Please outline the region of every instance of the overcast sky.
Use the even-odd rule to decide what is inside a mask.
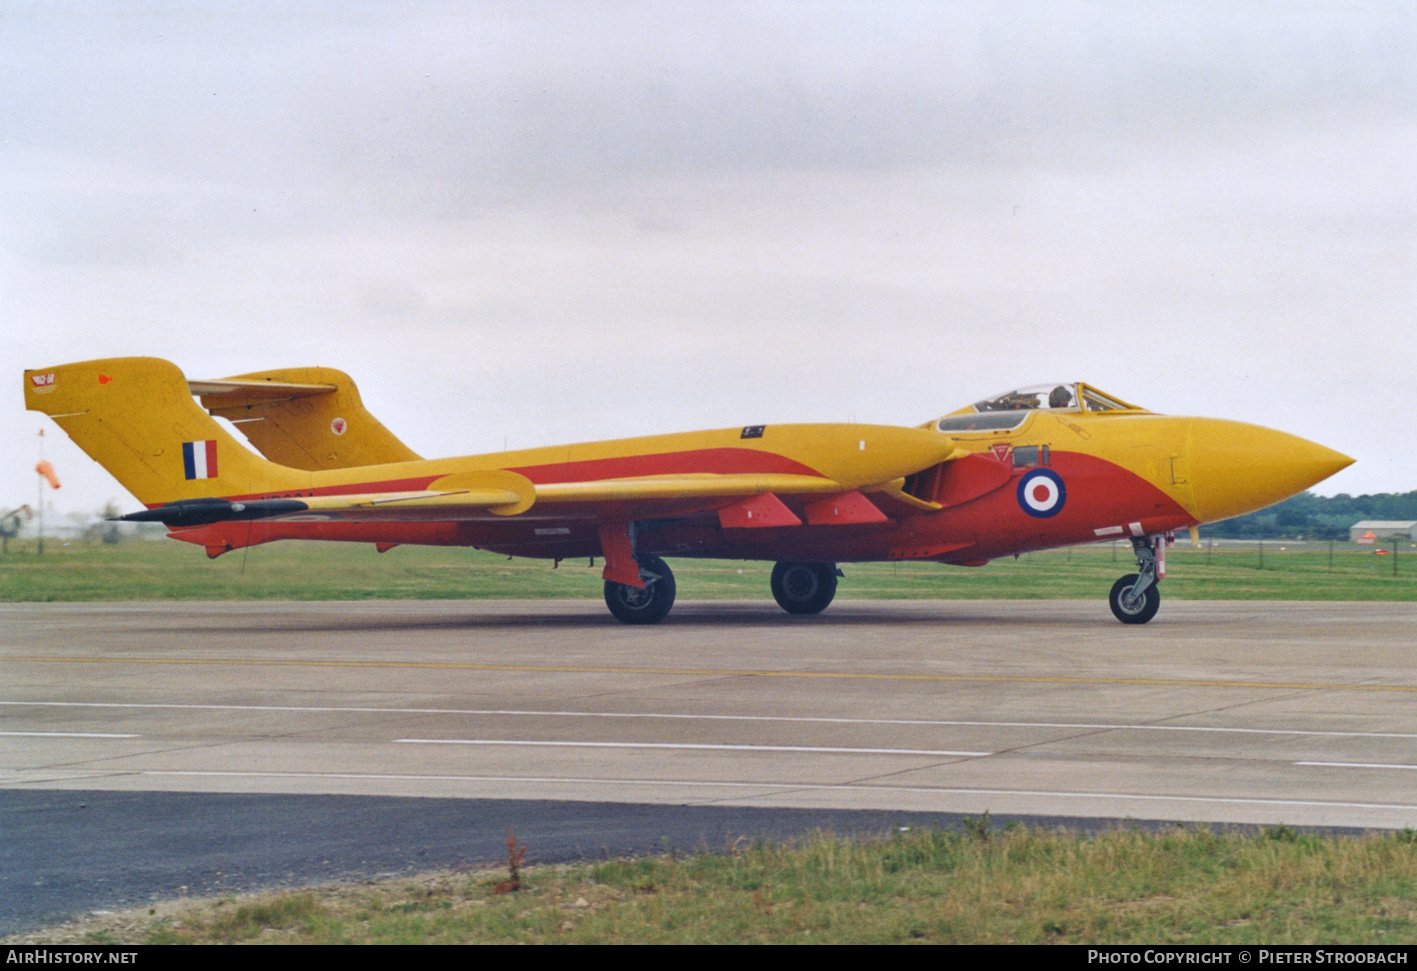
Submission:
[[[1079,379],[1158,412],[1236,418],[1303,435],[1359,460],[1315,491],[1356,493],[1417,490],[1417,445],[1407,407],[1417,396],[1417,20],[1411,0],[1334,2],[642,3],[0,2],[0,351],[13,392],[0,398],[0,505],[35,501],[37,432],[66,487],[50,497],[59,513],[137,504],[43,416],[23,411],[20,370],[103,356],[156,355],[203,379],[275,367],[324,365],[351,373],[371,410],[420,454],[437,456],[668,431],[792,421],[921,422],[1013,385]]]

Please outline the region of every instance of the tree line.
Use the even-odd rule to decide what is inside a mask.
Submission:
[[[1205,526],[1204,535],[1220,538],[1302,538],[1324,540],[1347,540],[1351,525],[1361,520],[1383,520],[1392,521],[1417,520],[1417,491],[1398,494],[1393,493],[1355,496],[1344,494],[1324,498],[1307,491],[1263,510]]]

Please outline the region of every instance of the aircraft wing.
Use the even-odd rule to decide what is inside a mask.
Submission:
[[[216,499],[183,500],[120,517],[126,521],[160,522],[173,528],[247,520],[385,522],[452,521],[524,514],[535,506],[535,518],[558,518],[577,515],[577,507],[634,505],[642,516],[683,514],[694,509],[708,511],[730,507],[747,499],[782,496],[815,499],[852,496],[851,521],[885,521],[886,515],[867,510],[862,490],[849,489],[833,479],[803,475],[767,474],[667,476],[534,485],[514,472],[449,475],[433,482],[427,490],[238,500]],[[895,479],[876,490],[916,511],[939,509],[939,504],[922,501],[902,492],[903,479]],[[758,510],[745,510],[743,525],[784,525],[782,514],[768,516],[768,506]],[[793,525],[801,521],[791,513]]]
[[[955,442],[933,430],[862,425],[760,426],[651,441],[641,457],[602,455],[603,446],[587,446],[586,462],[573,454],[565,467],[541,466],[532,515],[589,515],[607,522],[678,517],[716,511],[723,527],[746,527],[849,522],[882,522],[892,515],[906,515],[940,508],[938,504],[917,499],[905,490],[906,477],[965,455]],[[639,474],[576,476],[577,471],[619,470],[615,467],[640,466]]]
[[[534,481],[519,472],[497,469],[456,472],[429,479],[421,490],[370,493],[356,485],[310,489],[276,496],[187,499],[131,514],[123,519],[161,522],[174,529],[236,521],[447,522],[505,517],[595,519],[612,522],[717,513],[723,527],[759,527],[827,523],[866,523],[941,508],[938,503],[921,500],[905,490],[906,475],[965,455],[946,438],[909,429],[875,429],[869,434],[852,428],[848,446],[835,449],[815,468],[793,462],[803,471],[683,471],[565,481]]]

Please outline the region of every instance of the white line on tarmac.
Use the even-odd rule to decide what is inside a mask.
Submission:
[[[878,748],[729,744],[609,742],[520,740],[463,739],[400,738],[395,743],[442,745],[600,748],[605,749],[653,749],[715,751],[739,751],[773,753],[787,752],[796,753],[867,755],[886,755],[979,758],[990,756],[993,752]]]
[[[705,721],[812,723],[900,726],[1007,728],[1118,731],[1123,730],[1319,737],[1417,739],[1417,733],[1335,731],[1176,725],[1162,724],[1029,722],[914,719],[876,719],[710,714],[650,713],[504,709],[397,708],[344,706],[284,706],[193,704],[82,703],[51,701],[0,701],[0,706],[143,709],[209,710],[228,711],[490,716],[495,717],[547,717]]]
[[[623,779],[559,777],[483,776],[442,776],[399,774],[316,773],[176,770],[154,770],[138,773],[147,776],[159,776],[349,780],[544,784],[549,785],[583,784],[597,787],[612,786],[656,786],[689,788],[866,792],[899,792],[948,795],[1109,800],[1152,803],[1187,803],[1324,808],[1346,808],[1417,811],[1417,804],[1195,796],[976,788],[826,784]]]
[[[17,737],[59,737],[92,738],[127,739],[142,737],[136,734],[96,733],[75,732],[0,731],[0,736]]]
[[[1293,764],[1300,766],[1348,768],[1417,770],[1417,764],[1365,763],[1330,762],[1301,761]]]

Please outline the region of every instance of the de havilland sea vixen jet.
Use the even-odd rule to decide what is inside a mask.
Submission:
[[[1127,538],[1139,569],[1117,580],[1110,593],[1110,609],[1122,623],[1144,624],[1157,613],[1165,550],[1177,531],[1257,510],[1304,490],[1352,463],[1349,457],[1289,434],[1227,420],[1156,415],[1079,382],[1012,390],[914,428],[850,424],[769,424],[433,460],[421,459],[367,412],[349,376],[324,367],[276,370],[207,381],[188,380],[175,365],[153,358],[119,358],[25,371],[26,407],[49,414],[73,440],[148,508],[120,518],[164,524],[172,538],[202,546],[209,556],[283,538],[373,543],[381,552],[401,544],[471,546],[510,555],[545,558],[604,557],[605,599],[613,616],[630,624],[658,623],[672,609],[676,584],[663,556],[772,560],[773,597],[789,613],[814,615],[832,602],[843,562],[922,560],[977,567],[996,557],[1074,544]],[[231,420],[263,458],[241,445],[212,416]]]

